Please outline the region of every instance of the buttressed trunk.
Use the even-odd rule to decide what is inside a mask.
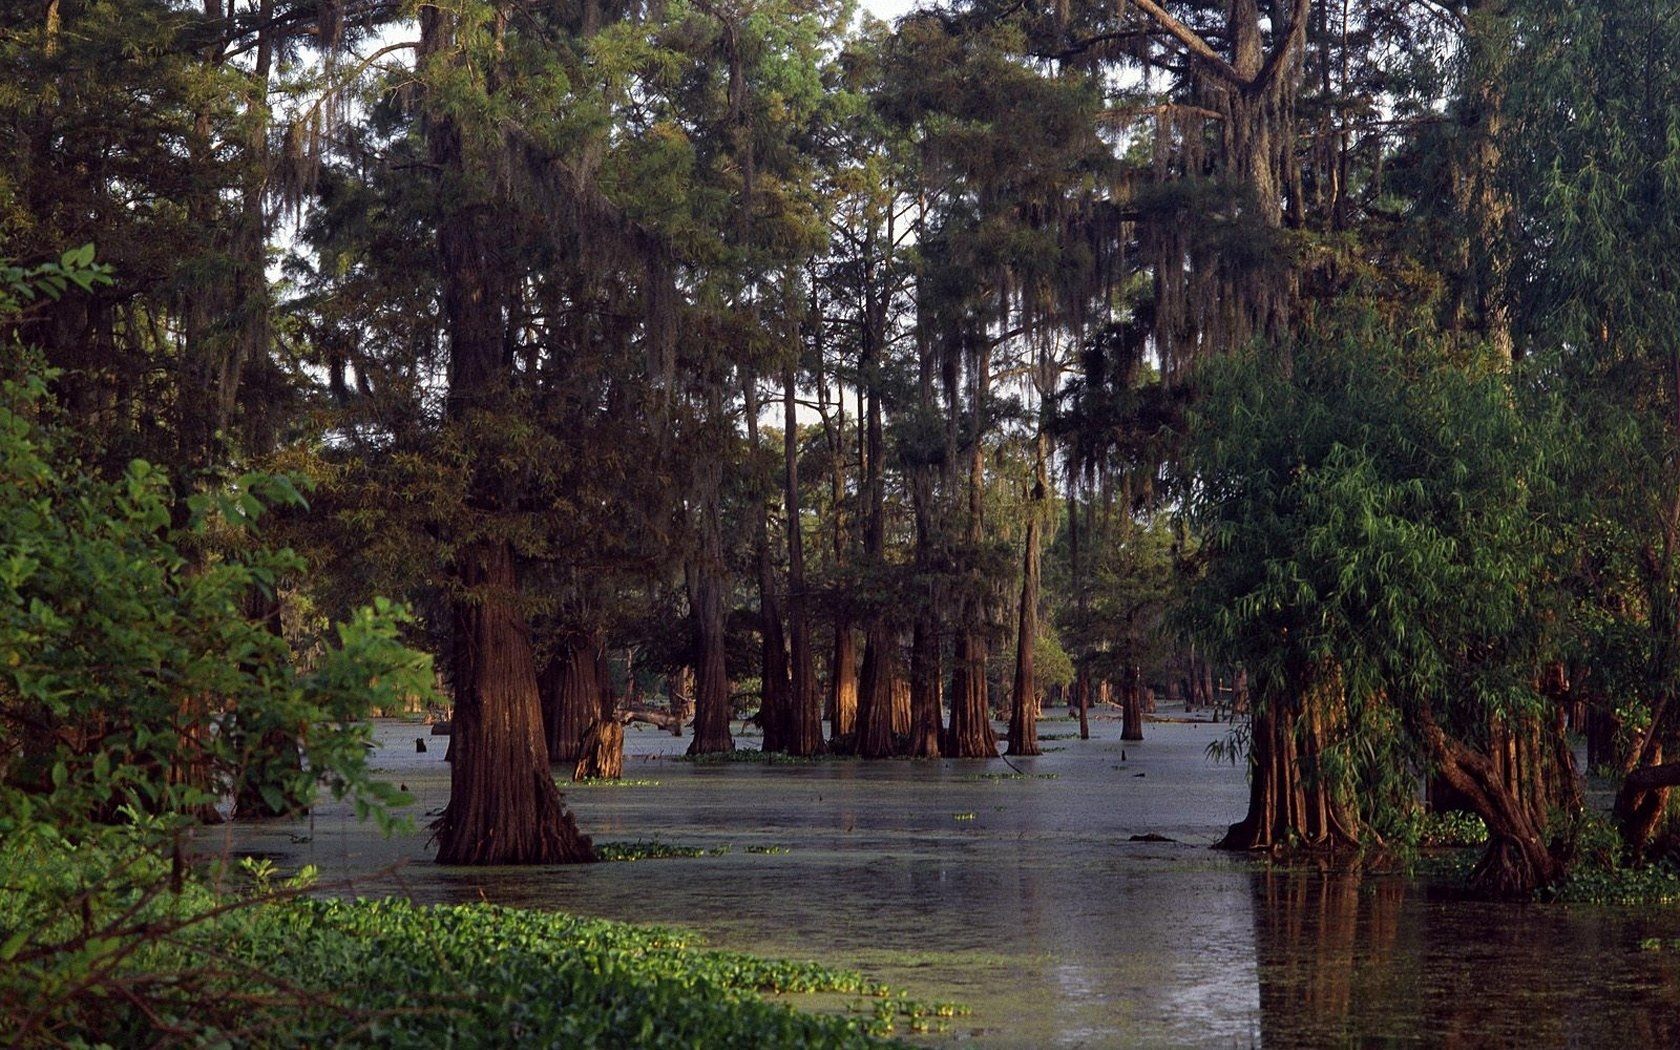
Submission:
[[[544,744],[533,656],[517,602],[518,582],[511,545],[504,540],[480,540],[460,554],[458,570],[467,598],[457,605],[458,631],[467,648],[458,676],[452,745],[451,800],[436,825],[440,864],[531,864],[593,861],[592,842],[578,830],[553,780]]]
[[[976,757],[995,758],[998,753],[996,735],[990,721],[986,679],[987,645],[983,633],[969,628],[958,636],[954,657],[952,709],[949,726],[944,743],[944,750],[949,757]]]
[[[567,631],[559,650],[545,668],[539,686],[549,761],[556,765],[570,765],[578,760],[585,730],[595,720],[605,686],[603,673],[604,643],[598,634],[581,631]]]
[[[730,725],[730,699],[726,660],[722,581],[713,570],[703,569],[699,573],[693,601],[700,655],[696,686],[696,699],[693,735],[687,754],[696,755],[728,752],[734,748]]]
[[[1257,696],[1251,723],[1250,766],[1251,788],[1248,815],[1231,827],[1216,848],[1233,850],[1330,849],[1358,847],[1358,823],[1338,788],[1323,775],[1322,760],[1343,721],[1342,676],[1334,665],[1321,664],[1306,670],[1304,686],[1294,695]]]
[[[463,545],[455,562],[454,632],[458,643],[450,802],[434,825],[441,863],[472,864],[566,863],[595,860],[591,841],[579,832],[551,775],[542,723],[535,665],[520,599],[520,581],[510,540],[481,534]],[[441,202],[437,234],[444,315],[450,346],[447,416],[468,429],[506,402],[510,377],[504,358],[503,282],[495,272],[493,201],[469,193],[463,137],[451,111],[428,95],[423,131]],[[517,482],[487,464],[477,466],[469,482],[465,513],[486,522],[518,504]],[[420,73],[433,73],[437,64],[455,62],[452,17],[437,7],[421,8]]]
[[[1143,727],[1143,691],[1141,670],[1137,665],[1128,663],[1125,668],[1122,689],[1123,721],[1122,739],[1126,741],[1140,741],[1144,740]]]
[[[857,724],[857,754],[865,758],[891,757],[896,752],[893,731],[893,640],[890,630],[878,619],[867,632],[862,674],[859,686]]]
[[[611,690],[605,687],[605,676],[602,675],[603,688],[599,690],[599,701],[595,716],[583,734],[579,755],[571,775],[574,782],[589,779],[619,779],[622,774],[624,754],[624,721],[618,717],[615,701]]]
[[[1471,884],[1486,895],[1501,898],[1525,898],[1563,876],[1563,865],[1546,842],[1546,822],[1551,799],[1558,797],[1541,786],[1546,778],[1560,776],[1556,771],[1541,773],[1540,768],[1558,759],[1555,748],[1527,749],[1511,740],[1512,734],[1500,730],[1490,734],[1491,756],[1444,732],[1426,706],[1416,717],[1438,777],[1485,821],[1489,832],[1488,849],[1472,874]],[[1513,758],[1529,769],[1513,771]],[[1573,762],[1571,755],[1567,774],[1572,780]]]

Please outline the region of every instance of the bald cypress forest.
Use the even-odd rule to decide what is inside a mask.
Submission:
[[[1680,2],[1588,0],[657,0],[29,0],[0,9],[0,1039],[17,1045],[852,1045],[973,1038],[982,1045],[1421,1042],[1577,1044],[1680,1041],[1680,605]],[[1484,937],[1507,986],[1571,985],[1558,1013],[1494,989],[1460,1012],[1467,941]],[[1245,961],[1159,960],[1209,915]],[[1054,960],[1091,977],[1019,1004]]]

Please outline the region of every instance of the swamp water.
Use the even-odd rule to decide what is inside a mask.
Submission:
[[[922,1000],[955,1000],[973,1009],[940,1038],[996,1047],[1221,1046],[1346,1044],[1680,1046],[1680,909],[1496,905],[1462,900],[1416,879],[1274,870],[1206,848],[1246,807],[1243,771],[1205,756],[1224,725],[1152,722],[1145,743],[1121,743],[1117,721],[1095,720],[1087,742],[1069,720],[1041,721],[1044,757],[1004,760],[695,764],[675,760],[689,741],[645,726],[627,731],[626,787],[570,787],[566,794],[582,828],[599,842],[650,841],[728,851],[696,857],[543,869],[444,869],[432,863],[424,831],[386,840],[340,805],[323,804],[308,821],[233,826],[218,841],[233,851],[269,855],[285,870],[312,863],[347,895],[403,894],[421,902],[492,902],[699,930],[712,945],[859,969]],[[420,826],[447,800],[446,740],[411,722],[378,723],[376,765],[416,798],[407,813]],[[1133,835],[1162,835],[1176,842],[1130,841]],[[1663,951],[1641,950],[1648,938],[1660,938]]]

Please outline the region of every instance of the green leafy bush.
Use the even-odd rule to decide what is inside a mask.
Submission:
[[[206,1044],[300,1047],[331,1045],[402,1047],[539,1045],[544,1046],[871,1046],[899,1015],[919,1019],[949,1010],[896,997],[858,973],[699,948],[686,933],[478,904],[428,908],[401,901],[330,901],[296,897],[306,883],[296,881],[275,891],[261,884],[254,902],[189,886],[182,894],[154,894],[137,903],[129,922],[170,929],[166,935],[103,941],[112,960],[107,984],[138,995],[113,997],[98,1011],[64,1009],[73,999],[47,983],[34,1001],[7,1004],[0,1037],[40,1043],[143,1045],[178,1034]],[[761,994],[814,992],[871,996],[888,1005],[881,1017],[817,1016],[764,1000]],[[0,922],[38,924],[45,917],[27,913],[40,898],[0,889]],[[78,917],[63,913],[45,923],[62,935],[79,927]],[[14,954],[9,966],[29,966],[27,951]],[[79,978],[57,970],[43,977],[73,982]]]
[[[137,460],[115,482],[98,478],[75,461],[48,389],[53,375],[16,347],[0,378],[0,865],[5,901],[0,928],[0,1019],[25,1026],[18,1039],[48,1042],[127,1003],[164,1033],[198,1026],[205,973],[170,966],[200,966],[203,956],[170,954],[172,940],[231,906],[194,888],[184,843],[191,827],[218,816],[236,794],[249,792],[276,810],[307,802],[320,785],[354,800],[359,811],[385,821],[401,794],[371,778],[367,711],[433,688],[429,658],[400,644],[401,610],[384,603],[355,612],[305,664],[251,609],[257,599],[272,600],[278,579],[302,568],[294,555],[262,546],[254,527],[271,505],[302,502],[287,479],[251,473],[215,490],[182,497],[158,468]],[[84,249],[45,267],[0,269],[0,320],[23,309],[32,292],[51,297],[102,278]],[[165,967],[152,973],[133,969],[142,956]]]

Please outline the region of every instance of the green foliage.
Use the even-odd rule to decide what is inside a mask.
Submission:
[[[1595,689],[1624,709],[1631,725],[1644,725],[1653,701],[1680,686],[1674,625],[1680,617],[1680,551],[1673,542],[1680,509],[1673,496],[1680,456],[1680,390],[1675,381],[1675,333],[1680,330],[1680,73],[1670,61],[1644,61],[1637,56],[1672,55],[1680,48],[1680,22],[1667,7],[1653,10],[1598,0],[1560,5],[1526,1],[1512,5],[1517,55],[1510,64],[1507,107],[1513,147],[1506,174],[1510,192],[1522,203],[1517,306],[1533,359],[1524,365],[1535,381],[1569,398],[1579,453],[1559,488],[1571,498],[1560,510],[1573,521],[1572,574],[1576,661],[1592,668]]]
[[[276,812],[309,800],[320,785],[354,800],[358,813],[388,824],[401,793],[372,779],[367,760],[369,710],[431,689],[430,659],[397,641],[405,613],[384,602],[357,611],[307,664],[297,660],[282,637],[248,612],[253,595],[272,599],[278,578],[298,568],[294,556],[262,547],[253,530],[269,507],[303,502],[288,479],[250,473],[222,488],[177,501],[163,472],[137,459],[117,481],[99,480],[74,461],[47,387],[52,375],[23,353],[0,385],[0,858],[6,891],[0,1014],[47,1026],[85,1024],[121,1001],[138,1010],[186,1011],[209,979],[204,973],[163,970],[145,975],[127,968],[142,955],[168,961],[170,939],[221,914],[226,906],[192,889],[182,858],[184,834],[237,792],[252,792]],[[90,283],[97,272],[84,252],[68,254],[53,272],[70,286]],[[62,291],[37,268],[35,280]]]
[[[307,666],[298,665],[283,639],[246,614],[252,594],[272,594],[277,578],[298,568],[295,557],[251,544],[218,544],[218,536],[248,534],[271,505],[302,502],[287,479],[247,474],[225,489],[192,497],[179,524],[166,476],[144,461],[134,461],[120,482],[98,482],[65,461],[42,374],[29,371],[0,388],[0,726],[7,754],[0,831],[48,821],[68,836],[93,835],[117,812],[153,815],[172,828],[189,821],[253,775],[267,793],[303,799],[319,780],[378,815],[397,796],[368,777],[364,728],[354,724],[369,708],[431,691],[430,660],[397,642],[403,612],[383,602],[361,610],[336,628],[336,638]],[[279,734],[294,744],[309,766],[283,761],[263,739]]]
[[[698,765],[757,764],[776,766],[807,765],[831,761],[846,761],[850,756],[826,754],[808,757],[793,756],[780,752],[767,752],[756,749],[739,749],[711,754],[674,756],[676,761],[690,762]]]
[[[23,313],[29,305],[42,298],[56,301],[73,287],[85,292],[111,283],[110,268],[94,262],[94,245],[86,244],[78,248],[64,252],[58,260],[28,266],[0,263],[0,318],[9,318]]]
[[[1257,704],[1295,700],[1331,667],[1347,703],[1345,733],[1325,758],[1321,773],[1358,789],[1368,818],[1395,830],[1412,806],[1407,767],[1419,758],[1406,733],[1421,708],[1474,741],[1492,716],[1538,713],[1543,702],[1532,683],[1548,642],[1556,521],[1543,513],[1551,488],[1547,471],[1557,443],[1548,409],[1520,405],[1505,373],[1452,360],[1424,341],[1394,337],[1369,316],[1354,312],[1289,349],[1290,368],[1250,355],[1211,370],[1208,399],[1193,436],[1191,521],[1204,538],[1200,576],[1191,593],[1185,624],[1221,657],[1249,668]]]
[[[153,1015],[120,998],[94,1013],[53,1010],[54,998],[8,1002],[0,1035],[17,1036],[26,1024],[33,1039],[127,1046],[151,1040],[168,1024],[198,1042],[280,1046],[375,1045],[390,1047],[539,1045],[732,1046],[868,1046],[900,1016],[926,1016],[951,1008],[888,997],[888,990],[853,972],[698,948],[690,934],[480,904],[427,908],[398,901],[325,901],[268,897],[246,906],[196,890],[181,897],[155,897],[132,920],[166,924],[185,909],[199,919],[137,946],[106,944],[113,987],[144,988],[161,974],[195,974],[195,981],[174,996],[152,996]],[[870,1019],[812,1016],[760,998],[765,993],[813,993],[877,996],[889,1009]],[[29,948],[5,942],[11,961],[0,978],[9,990],[29,974]],[[0,928],[14,929],[21,897],[11,890],[0,892]],[[77,927],[79,919],[61,915],[58,926]]]
[[[724,855],[731,851],[727,847],[711,848],[667,843],[654,840],[645,841],[605,842],[596,844],[596,856],[603,861],[635,861],[653,859],[692,858],[713,855]]]
[[[1421,813],[1417,819],[1416,841],[1419,846],[1427,848],[1461,848],[1485,845],[1488,837],[1487,827],[1484,821],[1473,814],[1458,811]]]

